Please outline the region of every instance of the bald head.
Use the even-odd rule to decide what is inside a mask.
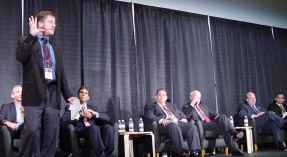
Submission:
[[[248,92],[246,95],[246,100],[249,105],[255,105],[256,103],[256,97],[254,93],[252,92]]]
[[[193,90],[192,92],[191,90],[190,96],[190,100],[192,105],[195,105],[197,102],[199,105],[201,98],[201,93],[197,90]]]

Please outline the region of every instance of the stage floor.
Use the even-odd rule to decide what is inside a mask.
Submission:
[[[283,152],[275,150],[276,149],[273,149],[269,150],[263,150],[256,152],[252,152],[254,153],[249,154],[245,152],[244,152],[246,157],[287,157],[287,152]],[[226,157],[226,155],[224,154],[217,154],[215,155],[208,155],[206,156],[222,157]],[[232,156],[230,152],[228,156]]]

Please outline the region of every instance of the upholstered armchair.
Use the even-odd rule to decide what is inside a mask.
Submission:
[[[11,137],[8,128],[4,125],[0,124],[0,157],[12,157],[17,156],[20,154],[18,153],[20,146],[21,142],[20,139],[12,139],[11,141]]]
[[[161,136],[159,133],[158,127],[158,123],[155,121],[151,122],[144,122],[144,127],[145,131],[152,131],[154,134],[155,142],[155,146],[157,154],[157,157],[158,157],[160,152],[161,153],[168,152],[169,153],[173,151],[174,150],[173,146],[170,141],[168,137],[164,136]],[[185,150],[189,150],[187,140],[184,140],[184,148]]]
[[[222,136],[218,135],[213,132],[209,131],[204,131],[203,129],[202,122],[200,121],[194,121],[195,125],[197,126],[200,138],[201,144],[201,149],[202,147],[201,153],[202,157],[205,155],[205,150],[209,148],[213,149],[214,148],[218,148],[225,147],[225,154],[228,155],[228,149],[226,144]]]
[[[68,124],[70,125],[61,126],[60,133],[60,143],[62,150],[66,151],[64,152],[69,152],[73,154],[73,157],[85,157],[94,156],[93,152],[91,150],[89,142],[83,138],[78,138],[76,134],[75,128],[72,124]],[[117,152],[118,146],[118,123],[114,123],[113,125],[115,137],[114,138],[114,150],[112,154],[112,156],[118,156]]]

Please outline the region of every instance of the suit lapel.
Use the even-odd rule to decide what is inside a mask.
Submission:
[[[39,41],[38,41],[33,49],[34,49],[33,53],[34,51],[34,55],[36,59],[36,61],[37,61],[39,66],[42,71],[44,71],[44,69],[43,60],[41,47]]]
[[[12,122],[15,122],[13,123],[17,122],[17,118],[16,114],[17,110],[16,112],[16,107],[14,103],[11,103],[9,106],[9,111],[11,114]]]

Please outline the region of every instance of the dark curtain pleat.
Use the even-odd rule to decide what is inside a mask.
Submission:
[[[28,20],[29,16],[37,16],[38,12],[45,10],[49,10],[55,13],[57,18],[56,20],[57,24],[55,34],[51,39],[61,48],[63,57],[63,63],[69,87],[72,93],[76,95],[77,90],[81,84],[81,55],[82,57],[81,46],[82,41],[81,38],[81,10],[82,0],[72,0],[74,1],[66,0],[48,0],[50,1],[42,0],[26,0],[24,5],[25,7],[25,28],[26,36],[29,31]],[[62,97],[62,106],[66,105],[66,104]]]
[[[206,16],[183,12],[135,4],[135,20],[137,48],[137,55],[138,65],[137,70],[139,81],[139,93],[141,96],[141,105],[150,102],[156,94],[156,90],[160,87],[166,87],[170,101],[178,105],[179,108],[186,103],[189,102],[189,95],[190,91],[196,89],[202,92],[202,99],[210,108],[216,111],[214,79],[211,48],[209,38],[208,17]]]
[[[235,114],[239,106],[245,99],[246,93],[250,91],[254,92],[257,98],[257,103],[266,107],[273,99],[273,94],[277,92],[281,89],[279,82],[284,81],[280,77],[276,77],[276,71],[281,65],[277,64],[279,52],[274,49],[274,41],[272,36],[272,32],[270,27],[259,25],[211,17],[210,19],[214,58],[218,98],[219,110],[220,113]]]
[[[15,55],[16,51],[16,45],[18,40],[21,36],[21,1],[1,0],[0,7],[0,45],[0,82],[1,82],[0,89],[0,101],[1,99],[0,106],[4,103],[8,103],[12,101],[11,96],[11,91],[14,85],[18,84],[22,84],[22,75],[21,71],[22,71],[20,63],[16,61]]]
[[[111,115],[113,120],[122,119],[134,118],[140,116],[138,103],[136,103],[138,98],[137,87],[136,57],[132,15],[132,7],[131,3],[126,3],[107,0],[87,0],[83,2],[83,59],[84,81],[84,85],[91,87],[91,99],[90,101],[99,106],[102,110],[106,111]]]
[[[277,28],[273,28],[274,32],[274,42],[275,48],[274,52],[275,58],[273,61],[276,66],[277,67],[272,70],[274,70],[272,76],[276,78],[277,81],[275,82],[272,81],[272,83],[276,83],[278,86],[278,91],[276,92],[283,92],[285,95],[286,98],[287,94],[287,90],[286,86],[287,78],[287,70],[286,72],[287,64],[287,29]]]

